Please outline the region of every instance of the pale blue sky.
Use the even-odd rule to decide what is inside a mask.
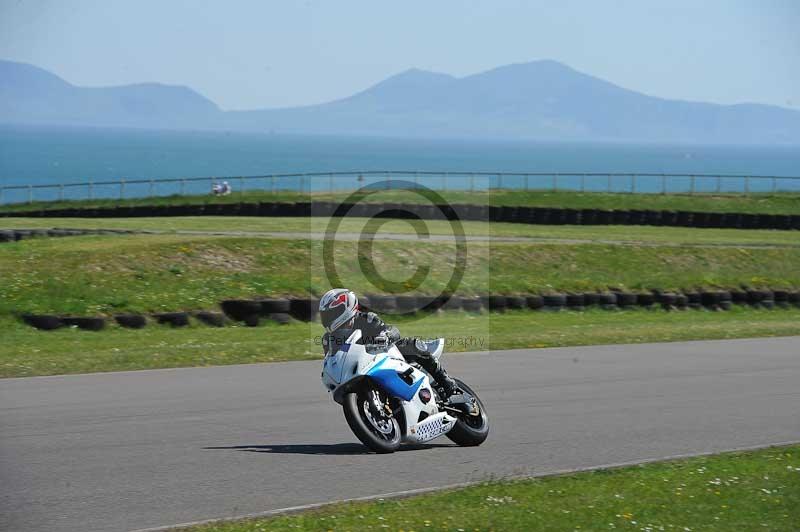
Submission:
[[[626,87],[661,97],[731,103],[749,101],[800,108],[800,1],[608,1],[604,2],[485,0],[480,2],[439,0],[391,2],[335,0],[277,1],[238,0],[200,2],[169,0],[0,0],[0,58],[32,63],[52,71],[76,85],[99,86],[151,81],[191,86],[227,109],[277,107],[324,102],[351,94],[400,71],[414,67],[462,76],[510,63],[550,58]]]

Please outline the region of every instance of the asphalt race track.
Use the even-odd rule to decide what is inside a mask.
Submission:
[[[320,363],[306,362],[0,380],[0,530],[123,531],[263,511],[310,503],[479,480],[493,476],[548,473],[552,471],[800,440],[800,337],[786,338],[526,350],[445,356],[450,371],[475,386],[491,414],[492,434],[481,448],[457,448],[444,438],[427,447],[386,455],[367,454],[350,433],[339,407],[331,402],[319,383]]]

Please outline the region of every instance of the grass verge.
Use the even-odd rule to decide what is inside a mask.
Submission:
[[[504,530],[640,530],[644,531],[747,530],[794,531],[800,521],[800,444],[745,452],[736,452],[635,466],[526,480],[490,482],[471,487],[406,498],[331,505],[318,510],[280,517],[214,524],[186,529],[195,532],[242,532],[296,530],[442,530],[461,531]]]
[[[584,209],[607,209],[672,210],[777,214],[800,214],[800,194],[795,193],[753,194],[718,194],[706,193],[693,195],[681,194],[646,194],[550,191],[497,189],[483,192],[455,191],[444,191],[438,192],[447,203],[550,207]],[[49,209],[147,205],[187,205],[220,203],[267,202],[341,201],[349,196],[351,192],[322,193],[272,192],[254,190],[234,193],[228,196],[214,197],[209,195],[181,196],[177,195],[147,198],[78,200],[25,203],[0,205],[0,213],[9,213]],[[365,201],[374,202],[390,201],[419,203],[429,201],[416,193],[401,191],[382,191],[368,197]]]
[[[329,288],[320,241],[238,237],[167,235],[137,235],[129,236],[94,236],[34,239],[0,245],[0,315],[16,312],[68,313],[88,315],[215,308],[221,299],[242,297],[321,294]],[[458,291],[465,293],[526,293],[607,289],[650,289],[735,288],[742,285],[792,288],[800,285],[800,247],[762,249],[634,245],[471,242],[468,246],[466,270]],[[336,243],[335,262],[343,284],[361,292],[398,290],[389,283],[409,278],[421,264],[431,269],[417,293],[439,294],[445,288],[454,268],[455,245],[448,243],[413,243],[375,240],[370,256],[354,240]],[[369,257],[384,280],[374,279],[371,285],[362,272]]]
[[[229,327],[219,329],[196,326],[180,329],[154,325],[139,331],[112,327],[100,333],[69,329],[46,332],[38,331],[7,317],[0,317],[3,340],[0,344],[0,377],[10,377],[237,364],[297,360],[312,360],[321,358],[319,339],[323,329],[317,324],[293,323],[283,326],[271,324],[255,328]],[[511,311],[504,314],[472,314],[461,312],[447,312],[418,319],[399,319],[395,321],[403,334],[427,337],[445,336],[455,343],[447,345],[449,351],[545,347],[800,335],[800,310],[758,310],[735,308],[727,312],[690,311],[669,313],[659,310],[560,312]]]
[[[466,236],[516,237],[560,240],[614,241],[634,243],[657,243],[681,245],[751,245],[800,246],[800,233],[791,231],[633,226],[556,226],[467,221],[462,223]],[[46,228],[147,230],[170,232],[184,231],[257,233],[262,232],[325,233],[331,218],[319,217],[309,218],[227,217],[203,216],[199,217],[114,218],[106,219],[60,218],[0,218],[0,229],[33,229]],[[434,235],[452,235],[453,231],[449,222],[432,220],[391,220],[382,225],[376,234],[387,233],[417,235],[417,229],[423,229]],[[376,233],[366,225],[367,218],[346,218],[341,221],[338,231],[348,233]]]

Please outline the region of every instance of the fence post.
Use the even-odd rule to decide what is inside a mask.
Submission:
[[[691,195],[695,194],[696,186],[696,178],[693,174],[691,177],[690,191],[690,195]]]
[[[122,179],[120,181],[120,192],[119,199],[123,199],[124,197],[125,185],[125,181],[126,180]]]
[[[581,179],[581,183],[580,187],[581,193],[585,193],[586,181],[586,174],[582,174]]]
[[[722,177],[718,176],[716,178],[716,192],[718,195],[721,191],[721,178]]]
[[[666,193],[666,177],[663,173],[661,177],[662,191],[662,195],[665,195]]]
[[[149,184],[149,193],[148,191],[149,197],[153,197],[154,195],[154,180],[152,179],[150,179]]]
[[[31,185],[28,185],[28,202],[29,204],[33,202],[33,190]]]
[[[633,175],[631,177],[631,193],[634,194],[636,193],[636,177],[637,176]]]
[[[93,182],[90,180],[88,184],[88,197],[91,201],[93,198]]]
[[[181,195],[185,195],[185,179],[182,178],[181,181]]]
[[[244,184],[244,179],[243,177],[239,177],[239,184],[240,196],[243,196],[245,187]]]
[[[529,189],[529,178],[528,174],[525,174],[524,177],[525,186],[525,190],[528,191]]]
[[[750,176],[746,176],[745,179],[745,194],[749,194],[750,192]]]
[[[470,192],[474,192],[475,188],[475,175],[473,172],[470,176]]]
[[[63,184],[60,184],[59,187],[59,201],[63,201],[64,199],[64,188]]]
[[[773,194],[777,192],[777,179],[776,177],[772,177],[772,186],[771,190]],[[1,200],[1,195],[0,197],[0,202]]]

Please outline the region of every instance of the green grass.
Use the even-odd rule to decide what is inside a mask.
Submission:
[[[330,287],[324,270],[321,241],[238,237],[167,235],[129,235],[31,239],[0,245],[0,315],[23,311],[86,314],[110,314],[123,311],[148,311],[214,309],[221,299],[243,297],[321,294]],[[472,242],[468,245],[467,267],[458,291],[465,294],[494,293],[525,293],[599,290],[611,287],[623,289],[685,289],[709,287],[767,286],[792,288],[800,286],[800,247],[762,249],[591,244],[511,243]],[[390,281],[400,283],[400,291],[408,291],[402,280],[408,278],[419,265],[430,266],[430,274],[416,292],[438,294],[445,288],[454,267],[454,246],[449,243],[414,243],[375,241],[372,255],[377,272]],[[335,262],[343,283],[361,292],[390,292],[397,289],[382,281],[372,286],[361,273],[366,261],[355,241],[337,242]]]
[[[800,194],[795,193],[723,194],[650,194],[555,192],[536,190],[525,191],[501,189],[481,192],[455,191],[439,192],[448,203],[532,206],[571,208],[683,210],[700,211],[777,214],[800,214]],[[314,193],[247,191],[221,197],[207,195],[189,196],[166,196],[149,198],[80,200],[25,203],[0,205],[0,212],[19,212],[44,209],[100,207],[119,205],[173,205],[277,201],[288,202],[316,200],[323,201],[341,201],[349,196],[350,192],[332,193]],[[367,197],[366,201],[428,202],[428,200],[412,192],[404,191],[383,191]]]
[[[129,330],[112,325],[106,331],[96,332],[67,329],[46,332],[33,329],[9,317],[0,317],[3,340],[0,344],[0,377],[14,377],[197,366],[207,366],[295,360],[310,360],[322,358],[318,340],[323,330],[319,325],[295,322],[281,326],[272,323],[255,328],[239,327],[212,328],[196,325],[181,330],[153,324],[142,330]],[[756,310],[735,308],[727,312],[690,311],[669,313],[659,310],[560,312],[513,311],[502,314],[473,314],[456,311],[410,319],[389,320],[397,324],[403,334],[425,337],[446,336],[450,341],[447,348],[449,352],[535,347],[542,347],[800,335],[800,310]],[[281,350],[267,349],[268,344],[285,346]]]
[[[489,482],[466,488],[406,498],[330,505],[317,510],[279,517],[214,524],[188,528],[194,532],[243,532],[299,530],[376,530],[413,531],[436,530],[460,531],[551,530],[633,530],[656,531],[738,530],[796,531],[800,521],[800,445],[791,445],[747,452],[738,452],[567,475],[524,480]]]
[[[469,236],[518,237],[537,239],[637,242],[703,245],[765,245],[800,246],[800,232],[767,230],[718,229],[701,229],[676,227],[622,226],[556,226],[485,222],[463,222],[464,233]],[[0,218],[0,228],[7,229],[67,228],[78,229],[114,229],[160,231],[214,231],[255,233],[262,232],[278,232],[325,233],[331,218],[307,218],[217,217],[201,217],[120,218],[102,219],[64,218]],[[391,220],[380,228],[379,233],[416,234],[416,228],[422,228],[434,235],[453,235],[451,224],[445,221]],[[366,218],[344,218],[338,230],[347,233],[361,233],[365,228]]]

